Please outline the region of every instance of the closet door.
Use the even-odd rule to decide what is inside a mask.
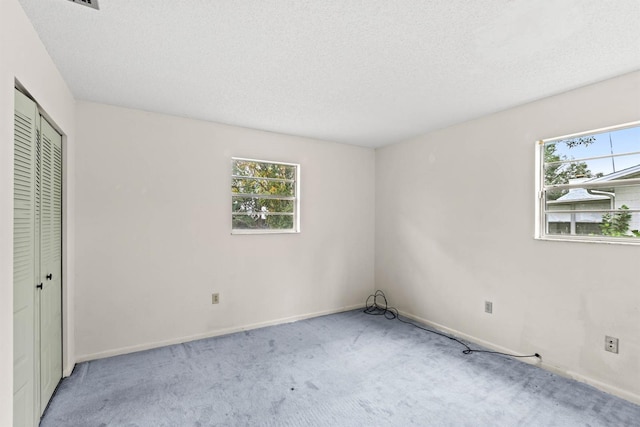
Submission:
[[[13,391],[14,413],[14,426],[27,427],[36,426],[62,376],[61,274],[62,270],[62,138],[44,118],[39,115],[36,104],[16,89],[15,94],[14,131],[14,276],[13,280],[14,292],[13,311],[14,327],[14,383]]]
[[[40,174],[40,281],[43,285],[39,293],[40,369],[40,415],[44,411],[62,376],[61,296],[62,254],[62,138],[45,119],[41,117],[40,128],[40,149],[41,153]]]
[[[14,364],[13,403],[15,426],[32,426],[37,424],[35,401],[37,386],[35,358],[36,352],[36,343],[34,338],[36,309],[35,304],[35,294],[39,276],[36,247],[37,246],[35,208],[36,152],[36,131],[37,109],[36,104],[22,93],[15,91],[14,131],[14,224],[13,251],[14,255],[13,272],[14,298],[13,302]]]

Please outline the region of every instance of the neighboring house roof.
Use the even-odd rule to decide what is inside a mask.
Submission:
[[[640,175],[640,164],[634,166],[600,177],[587,180],[586,182],[603,182],[610,181],[616,179],[633,178],[633,175]]]
[[[586,189],[582,188],[569,189],[569,192],[556,200],[546,202],[550,205],[555,205],[555,208],[560,210],[570,208],[570,206],[561,206],[564,204],[576,206],[579,203],[589,203],[591,208],[601,208],[608,209],[610,198],[604,195],[589,194]],[[548,222],[571,222],[573,215],[573,220],[578,223],[598,223],[602,222],[602,213],[578,213],[574,214],[564,213],[554,213],[552,207],[547,216]],[[574,183],[581,181],[585,183],[585,179],[573,180]],[[605,205],[601,205],[603,201]]]
[[[603,200],[610,200],[610,198],[606,196],[600,195],[596,195],[588,193],[586,189],[582,188],[575,188],[577,189],[572,189],[566,194],[562,196],[555,200],[547,202],[549,204],[570,203],[583,202],[587,202]]]
[[[604,200],[609,200],[609,197],[601,195],[589,194],[585,188],[576,188],[574,189],[570,189],[568,193],[555,200],[547,202],[551,204],[576,203],[581,202],[590,202]],[[605,182],[620,179],[640,177],[640,164],[597,178],[583,179],[581,181],[586,183]],[[571,180],[577,183],[581,180]]]

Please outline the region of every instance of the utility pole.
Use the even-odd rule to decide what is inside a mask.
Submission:
[[[615,160],[613,156],[613,150],[611,134],[609,131],[610,150],[612,156],[611,158],[612,162],[613,172],[616,172],[615,164]]]

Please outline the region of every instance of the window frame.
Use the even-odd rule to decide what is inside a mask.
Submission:
[[[293,181],[294,185],[293,222],[293,228],[289,229],[270,229],[266,228],[246,229],[239,229],[233,228],[233,207],[230,212],[231,218],[231,235],[238,235],[273,234],[296,234],[300,233],[300,184],[301,168],[299,163],[295,163],[258,159],[239,157],[231,157],[231,170],[229,188],[232,188],[234,178],[254,178],[256,177],[240,176],[233,175],[235,161],[241,161],[279,165],[295,167],[295,177]],[[231,199],[232,207],[234,197],[239,197],[239,194],[246,194],[244,193],[235,193],[231,190]]]
[[[545,186],[545,175],[544,148],[547,143],[625,129],[636,127],[640,127],[640,120],[617,125],[540,140],[535,143],[535,225],[534,236],[535,240],[580,242],[614,244],[629,245],[640,245],[640,238],[587,235],[555,234],[548,234],[546,215],[549,211],[546,207],[547,205],[546,192],[548,188],[556,189],[589,188],[596,190],[600,187],[606,187],[601,183],[585,183],[564,184],[549,186]],[[635,185],[640,186],[640,178],[627,179],[626,185]],[[631,213],[640,214],[637,209],[630,209]],[[577,162],[585,159],[574,159]],[[615,179],[608,183],[616,183]],[[615,155],[605,157],[617,157]]]

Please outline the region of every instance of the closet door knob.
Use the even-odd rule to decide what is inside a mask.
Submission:
[[[41,282],[40,284],[36,286],[36,288],[41,289],[43,288],[43,284]]]
[[[52,273],[51,273],[47,275],[46,278],[48,280],[52,280]]]

